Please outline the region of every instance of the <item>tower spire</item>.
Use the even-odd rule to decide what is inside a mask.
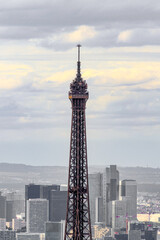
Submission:
[[[80,49],[81,45],[79,44],[77,45],[78,49],[78,62],[80,62]]]
[[[79,44],[77,45],[78,49],[78,55],[77,68],[77,78],[79,82],[81,79],[81,68],[80,55],[80,51],[81,45]]]

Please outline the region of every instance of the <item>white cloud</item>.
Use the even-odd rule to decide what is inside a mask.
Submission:
[[[118,36],[118,42],[127,42],[131,39],[132,35],[132,31],[131,30],[127,30],[127,31],[120,32],[120,34]]]
[[[91,99],[88,103],[88,109],[89,107],[90,111],[101,112],[106,111],[107,108],[109,104],[113,104],[113,103],[118,101],[122,98],[124,97],[120,96],[108,95],[110,94],[106,95],[100,96],[99,97],[93,100]]]
[[[74,31],[67,34],[65,34],[65,37],[64,35],[66,41],[73,43],[76,42],[74,43],[82,42],[86,40],[94,38],[96,36],[96,32],[93,27],[83,25],[83,26],[78,27],[77,30]]]
[[[66,82],[67,82],[71,81],[70,82],[74,79],[75,75],[75,70],[66,70],[68,71],[63,71],[54,73],[50,76],[49,77],[44,79],[44,82],[53,82],[57,85],[62,84]]]
[[[19,87],[23,85],[23,78],[27,76],[32,71],[31,67],[28,66],[24,64],[15,64],[1,63],[0,66],[1,71],[0,78],[0,89],[10,89]]]

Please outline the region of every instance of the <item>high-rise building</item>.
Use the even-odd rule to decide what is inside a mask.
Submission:
[[[60,185],[53,184],[55,185],[41,185],[42,191],[41,199],[42,198],[44,198],[48,200],[50,199],[50,195],[51,191],[60,191]]]
[[[25,215],[27,220],[27,210],[26,212],[27,204],[27,200],[32,199],[43,198],[49,200],[50,196],[50,192],[53,190],[58,191],[60,190],[60,185],[42,185],[32,184],[28,184],[30,185],[25,185]]]
[[[122,199],[125,199],[127,203],[127,210],[126,208],[128,218],[131,220],[136,220],[137,218],[137,184],[135,180],[125,180],[121,181],[121,193]]]
[[[25,185],[25,201],[30,200],[28,199],[32,199],[41,198],[42,195],[41,191],[42,191],[41,185],[31,184],[27,185]]]
[[[20,193],[16,192],[11,192],[13,193],[8,193],[6,196],[6,220],[7,222],[11,222],[13,218],[16,218],[16,215],[21,213],[24,212],[24,195]]]
[[[103,174],[103,197],[104,215],[104,223],[109,226],[111,226],[112,222],[112,201],[120,199],[119,198],[119,173],[116,167],[116,165],[110,165],[110,167],[105,168],[105,170]]]
[[[90,210],[91,220],[91,224],[94,225],[96,220],[95,212],[96,210],[96,199],[97,197],[102,196],[102,174],[100,173],[92,173],[94,174],[89,174],[89,187],[90,203]]]
[[[63,240],[64,238],[65,225],[65,221],[60,221],[62,222],[47,222],[45,226],[45,240]]]
[[[65,220],[66,216],[67,199],[67,191],[53,191],[53,189],[50,193],[49,204],[49,220],[51,221],[58,222],[62,220]]]
[[[128,233],[128,240],[141,240],[141,230],[129,230]]]
[[[49,219],[49,205],[48,200],[44,199],[30,199],[28,200],[27,201],[27,223],[26,228],[27,226],[27,232],[30,233],[44,233],[45,229],[44,230],[45,225],[45,221],[46,223]]]
[[[16,240],[16,232],[15,231],[7,230],[5,231],[0,231],[0,240]]]
[[[115,232],[120,229],[122,228],[126,228],[126,202],[121,200],[114,200],[116,201],[112,201],[112,228],[114,232],[115,230]]]
[[[140,231],[141,233],[141,239],[150,240],[157,240],[157,228],[154,228],[154,224],[151,222],[145,222],[131,221],[133,222],[129,222],[128,227],[128,229],[129,233],[136,230],[136,231]]]
[[[6,197],[2,196],[1,191],[0,193],[0,218],[6,218]]]
[[[12,201],[8,201],[10,200],[6,201],[6,220],[7,222],[11,222],[13,217],[14,219],[16,216],[16,215],[13,209],[14,209],[13,204],[14,206],[14,202],[11,200]]]
[[[101,197],[96,197],[96,199],[95,204],[96,202],[95,207],[95,224],[97,224],[101,223],[102,225],[103,221],[103,218],[104,220],[103,215],[103,198]]]
[[[70,85],[69,98],[71,102],[72,106],[72,114],[71,133],[70,152],[69,167],[68,190],[67,210],[66,219],[65,236],[64,240],[71,239],[77,240],[79,239],[88,240],[92,240],[91,229],[90,213],[89,200],[88,177],[87,149],[86,134],[86,120],[85,113],[86,103],[88,99],[89,95],[87,89],[87,83],[83,80],[81,76],[80,65],[80,45],[78,45],[78,52],[77,73],[76,77]]]
[[[157,229],[153,229],[149,230],[150,229],[146,230],[145,231],[145,240],[157,240]]]
[[[145,223],[143,222],[136,221],[132,221],[131,223],[131,220],[128,224],[128,228],[129,232],[131,230],[138,230],[145,231]]]

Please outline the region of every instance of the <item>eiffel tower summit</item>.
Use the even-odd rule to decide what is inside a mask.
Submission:
[[[78,49],[77,73],[75,78],[70,85],[69,98],[71,102],[72,108],[71,132],[70,147],[69,169],[68,184],[68,192],[67,209],[66,218],[65,235],[64,240],[92,240],[91,229],[90,215],[89,200],[88,177],[87,149],[86,134],[86,120],[85,113],[86,103],[89,97],[89,94],[87,90],[87,85],[86,81],[82,79],[81,73],[80,50],[81,45],[77,45]]]

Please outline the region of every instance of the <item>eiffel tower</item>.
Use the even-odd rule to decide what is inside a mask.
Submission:
[[[70,85],[69,98],[71,102],[72,108],[71,132],[70,149],[69,167],[68,186],[68,192],[67,209],[66,218],[65,235],[64,240],[92,240],[91,228],[90,215],[89,200],[88,177],[87,151],[86,134],[86,120],[85,113],[86,103],[89,97],[87,89],[87,85],[86,81],[82,79],[81,74],[80,49],[81,45],[78,45],[78,51],[77,72],[76,77]]]

